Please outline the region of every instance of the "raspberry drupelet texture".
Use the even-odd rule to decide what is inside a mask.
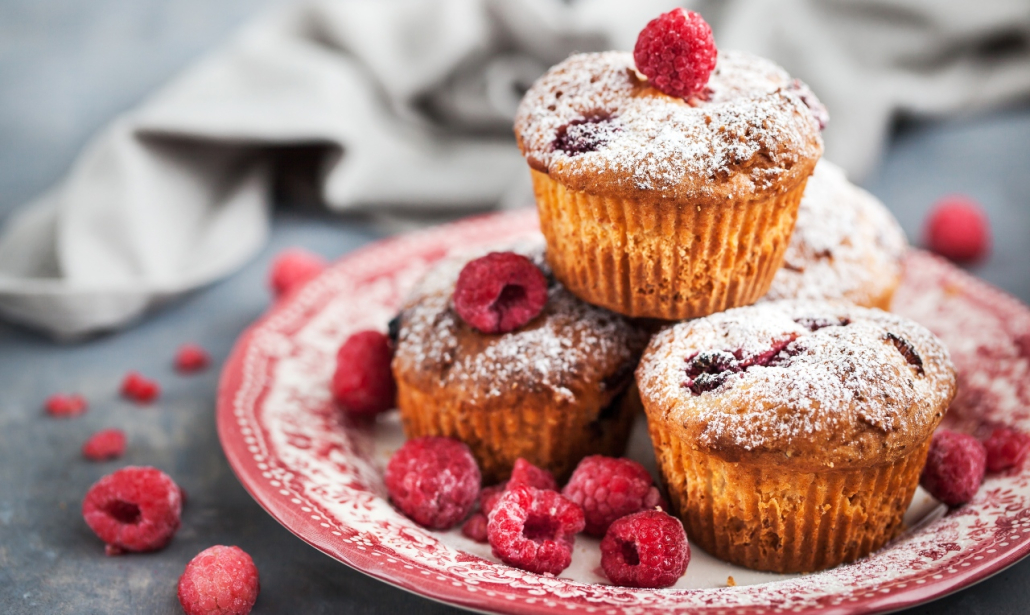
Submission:
[[[393,354],[393,344],[387,336],[378,331],[366,330],[351,335],[338,350],[335,370],[332,381],[332,391],[335,399],[345,412],[353,416],[370,417],[395,407],[396,385],[390,365]]]
[[[550,472],[536,466],[522,458],[518,458],[515,463],[509,480],[496,485],[485,487],[479,493],[479,511],[474,513],[463,526],[462,530],[463,534],[473,540],[483,543],[487,542],[487,535],[486,531],[488,516],[507,489],[517,485],[526,485],[537,489],[554,491],[558,491],[557,482]]]
[[[949,506],[959,506],[971,500],[976,493],[985,475],[987,453],[984,446],[972,436],[944,429],[938,429],[933,436],[926,463],[920,479],[920,484],[934,497]]]
[[[968,198],[960,196],[951,196],[940,200],[933,207],[927,218],[924,228],[924,244],[935,253],[957,262],[971,262],[981,260],[986,257],[990,249],[991,239],[989,224],[986,214],[979,204]]]
[[[511,252],[495,252],[473,260],[466,264],[460,273],[456,283],[453,298],[454,309],[467,324],[484,333],[506,333],[522,327],[538,315],[546,304],[548,295],[546,278],[537,266],[525,256]]]
[[[176,370],[182,373],[192,373],[201,371],[207,368],[210,364],[210,356],[204,348],[197,344],[193,343],[188,343],[181,346],[178,350],[175,356],[174,363]]]
[[[88,408],[88,404],[84,397],[80,395],[76,395],[54,394],[47,398],[44,404],[44,408],[50,416],[62,418],[68,418],[78,416],[86,412]]]
[[[130,466],[103,477],[89,489],[83,501],[82,511],[85,521],[98,537],[108,545],[108,555],[125,551],[140,552],[156,550],[166,546],[180,526],[181,504],[181,491],[171,478],[161,471],[151,467]]]
[[[443,530],[451,528],[462,521],[472,509],[480,490],[481,474],[471,453],[465,444],[450,438],[427,436],[407,441],[390,459],[385,474],[386,487],[393,503],[406,515],[417,523],[427,528]]]
[[[260,587],[258,571],[251,557],[239,547],[217,545],[202,551],[188,563],[178,583],[178,599],[186,615],[248,615],[255,604]]]
[[[124,454],[126,447],[126,438],[123,430],[111,428],[102,430],[92,435],[83,445],[82,452],[84,457],[93,461],[104,461],[119,458]]]
[[[122,396],[135,402],[141,404],[147,404],[155,400],[160,394],[160,388],[156,381],[146,378],[135,371],[130,371],[125,377],[121,386],[121,392]]]
[[[308,281],[316,277],[326,269],[327,263],[325,259],[309,251],[298,248],[289,248],[278,253],[272,263],[269,275],[269,285],[275,297],[280,298],[302,286]]]
[[[471,515],[462,526],[462,534],[473,541],[481,543],[486,543],[488,539],[487,529],[488,525],[488,516],[482,512],[476,512]]]
[[[610,526],[600,545],[602,568],[610,581],[617,585],[645,588],[659,588],[672,586],[684,573],[690,560],[690,551],[685,531],[679,520],[661,511],[647,510],[620,518]]]
[[[546,573],[556,575],[568,567],[571,562],[575,534],[583,530],[585,523],[582,509],[555,491],[541,490],[525,485],[518,484],[505,491],[488,518],[487,534],[493,553],[505,563],[524,570],[540,574]]]
[[[1006,427],[995,427],[983,442],[986,453],[986,469],[990,472],[1000,472],[1015,467],[1021,466],[1030,451],[1030,436],[1017,430]]]
[[[528,485],[537,489],[557,491],[558,487],[557,482],[551,472],[536,466],[522,458],[518,458],[515,463],[510,477],[507,483],[509,487],[518,484]]]
[[[587,533],[596,536],[603,536],[613,522],[621,517],[663,504],[662,497],[651,476],[643,466],[633,460],[596,455],[584,458],[578,465],[562,492],[564,496],[581,507],[585,516]]]
[[[703,91],[716,64],[717,52],[711,28],[698,13],[678,8],[661,15],[648,23],[638,36],[633,55],[638,70],[651,81],[654,87],[668,95],[685,98]]]

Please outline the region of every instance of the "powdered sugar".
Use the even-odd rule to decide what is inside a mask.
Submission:
[[[762,58],[739,52],[722,52],[703,97],[686,100],[663,95],[650,87],[635,70],[631,53],[607,52],[575,55],[550,70],[526,94],[516,116],[515,129],[523,151],[534,167],[543,169],[567,185],[588,190],[602,173],[607,189],[618,188],[657,191],[666,197],[711,196],[716,188],[712,181],[742,171],[741,185],[729,186],[731,192],[767,188],[801,160],[818,157],[822,150],[818,124],[801,94],[808,91],[776,65]],[[585,133],[590,147],[567,150],[555,146],[572,124],[578,133]]]
[[[901,260],[908,246],[903,231],[890,213],[875,197],[848,182],[842,170],[822,159],[809,179],[799,209],[796,225],[785,255],[783,267],[778,271],[764,300],[790,299],[843,299],[862,305],[869,305],[894,287],[901,277]]]
[[[877,310],[814,302],[774,302],[736,309],[670,327],[655,336],[638,369],[638,381],[650,418],[681,423],[699,447],[740,455],[748,452],[793,457],[793,464],[808,461],[839,465],[855,461],[853,447],[874,443],[889,455],[902,452],[914,440],[920,442],[936,425],[954,390],[954,376],[946,348],[928,331],[914,322]],[[745,361],[769,352],[777,343],[790,342],[771,360],[728,375],[721,387],[697,395],[684,386],[686,361],[701,351],[726,351]],[[912,344],[926,372],[921,375],[888,339],[888,332]],[[806,319],[815,319],[836,324],[814,327],[806,326]]]

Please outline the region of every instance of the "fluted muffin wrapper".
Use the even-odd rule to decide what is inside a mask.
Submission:
[[[783,192],[715,205],[642,198],[618,198],[595,195],[567,188],[546,174],[531,170],[541,227],[547,243],[547,258],[557,278],[580,299],[627,316],[677,320],[699,317],[754,302],[765,294],[782,262],[793,228],[807,179]]]
[[[634,384],[613,399],[614,411],[610,417],[600,418],[603,410],[596,401],[592,404],[563,399],[544,404],[529,399],[524,403],[508,403],[503,398],[476,403],[459,395],[444,394],[439,388],[427,392],[398,377],[398,404],[406,437],[439,436],[456,438],[468,446],[478,463],[486,486],[507,479],[516,460],[520,457],[552,472],[560,482],[564,482],[582,458],[589,455],[621,456],[625,449],[635,415],[642,411],[638,392]]]
[[[929,438],[909,454],[893,462],[852,469],[806,472],[743,462],[728,462],[716,456],[692,449],[676,435],[652,424],[650,429],[662,477],[670,495],[670,504],[683,522],[690,541],[718,558],[752,569],[782,573],[813,572],[856,560],[880,548],[902,531],[902,519],[917,486],[930,444]]]

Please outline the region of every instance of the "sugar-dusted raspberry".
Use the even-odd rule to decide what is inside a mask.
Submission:
[[[586,521],[586,533],[596,536],[603,536],[612,522],[626,515],[657,506],[664,502],[651,476],[642,465],[632,460],[595,455],[584,458],[578,465],[562,492],[564,496],[582,507]]]
[[[484,543],[488,541],[487,529],[488,521],[487,515],[482,512],[476,512],[471,515],[462,526],[462,534],[475,542]]]
[[[135,371],[130,371],[125,377],[121,386],[121,394],[126,398],[141,404],[149,403],[156,399],[160,394],[160,388],[156,381],[146,378]]]
[[[557,575],[571,563],[575,534],[583,530],[585,523],[583,513],[579,506],[554,491],[542,490],[519,484],[508,489],[496,504],[488,519],[488,539],[494,554],[507,564],[531,572]]]
[[[98,431],[85,442],[82,448],[83,456],[90,460],[97,461],[116,459],[124,454],[126,447],[126,438],[123,430],[111,428]]]
[[[493,486],[485,487],[480,491],[479,498],[479,502],[480,510],[488,516],[493,509],[497,502],[507,489],[508,483],[504,482]]]
[[[44,408],[49,415],[55,417],[66,418],[78,416],[86,412],[88,408],[88,404],[84,397],[80,395],[76,395],[54,394],[47,398],[44,404]]]
[[[385,475],[385,483],[391,499],[402,512],[417,523],[431,529],[449,529],[464,519],[472,509],[480,489],[481,475],[474,458],[465,444],[450,438],[427,436],[407,441],[389,460]]]
[[[659,588],[671,586],[684,574],[690,559],[690,550],[684,528],[679,520],[661,511],[645,510],[620,518],[610,526],[601,543],[601,566],[611,583],[628,587]]]
[[[924,227],[924,244],[932,251],[954,261],[961,262],[970,262],[983,259],[990,251],[991,235],[988,220],[985,212],[976,202],[966,197],[956,195],[943,198],[934,205],[926,220]]]
[[[661,15],[648,23],[638,36],[633,55],[638,70],[650,80],[654,87],[668,95],[683,98],[702,92],[716,64],[717,50],[711,29],[698,13],[678,8]]]
[[[217,545],[206,549],[193,558],[187,565],[178,583],[178,599],[186,615],[248,615],[255,604],[260,587],[258,571],[251,557],[239,547]]]
[[[558,489],[557,482],[551,472],[536,466],[522,458],[518,458],[515,463],[510,477],[508,482],[508,486],[512,486],[516,484],[524,484],[539,489],[557,491]]]
[[[1030,449],[1030,436],[1020,431],[1006,427],[995,427],[983,442],[986,453],[986,469],[990,472],[998,472],[1019,466],[1024,462]]]
[[[316,277],[326,269],[327,265],[326,260],[319,256],[306,250],[298,248],[289,248],[278,253],[272,263],[269,276],[269,285],[275,297],[279,298],[300,287],[308,281]]]
[[[201,371],[207,368],[210,364],[210,356],[204,348],[197,344],[193,343],[188,343],[180,346],[175,356],[174,362],[176,370],[182,373],[191,373]]]
[[[944,429],[938,429],[933,436],[926,463],[920,479],[920,484],[936,498],[949,506],[957,506],[968,502],[976,493],[985,475],[987,453],[984,446],[977,440],[971,436]]]
[[[379,331],[366,330],[351,335],[337,351],[336,366],[332,381],[332,391],[335,399],[344,411],[353,416],[370,417],[395,407],[396,385],[391,368],[393,346],[389,338]]]
[[[546,278],[537,266],[525,256],[510,252],[499,253],[495,252],[471,261],[464,266],[457,280],[453,297],[454,307],[459,316],[469,325],[485,333],[506,333],[525,325],[539,314],[546,304],[548,295]]]
[[[82,510],[85,521],[98,537],[110,546],[109,553],[125,551],[139,552],[156,550],[165,547],[180,526],[181,504],[181,491],[171,478],[161,471],[151,467],[130,466],[103,477],[89,489],[83,501]]]

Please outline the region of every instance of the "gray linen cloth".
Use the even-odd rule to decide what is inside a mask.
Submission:
[[[66,339],[123,326],[156,304],[229,275],[261,247],[269,231],[270,148],[278,145],[321,144],[330,150],[319,187],[325,204],[335,210],[470,208],[527,201],[527,171],[511,139],[511,118],[524,89],[547,68],[576,50],[631,49],[641,26],[676,3],[652,0],[306,0],[262,17],[133,110],[119,117],[89,143],[61,183],[11,217],[0,232],[0,315]],[[858,0],[712,0],[685,3],[712,22],[720,48],[740,48],[773,58],[810,85],[832,111],[826,134],[827,156],[858,177],[873,165],[897,114],[932,116],[999,104],[1030,93],[1030,1],[984,0],[969,2]]]

